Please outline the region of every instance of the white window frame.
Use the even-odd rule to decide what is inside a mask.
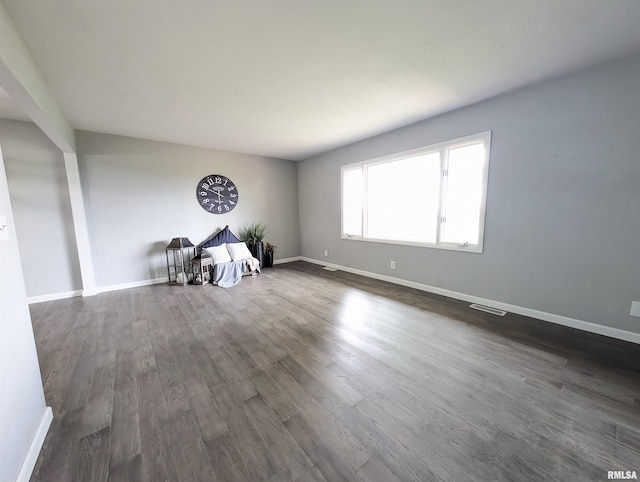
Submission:
[[[478,253],[483,253],[485,219],[491,139],[491,130],[481,133],[458,138],[439,143],[368,160],[362,161],[341,166],[341,238],[347,240],[353,240],[380,243],[422,247]],[[436,152],[440,151],[441,188],[440,193],[439,220],[437,224],[436,243],[381,239],[374,238],[361,235],[351,235],[345,234],[344,223],[344,181],[346,172],[357,167],[363,167],[366,180],[366,170],[368,166]],[[447,243],[440,241],[443,223],[447,222],[443,217],[444,209],[444,197],[448,159],[448,153],[451,149],[478,142],[483,141],[485,148],[485,157],[483,165],[482,192],[479,219],[478,244],[471,244],[465,245],[454,243]],[[366,194],[367,186],[365,181],[363,198],[362,221],[362,234],[367,232],[367,217]]]

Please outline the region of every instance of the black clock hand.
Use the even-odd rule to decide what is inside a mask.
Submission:
[[[213,189],[207,186],[206,185],[205,190],[206,190],[213,193],[217,194],[219,198],[220,199],[222,195],[221,192],[224,189]]]

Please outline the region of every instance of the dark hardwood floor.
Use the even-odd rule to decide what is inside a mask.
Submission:
[[[160,285],[33,305],[31,309],[47,402],[55,417],[31,480],[36,481],[209,481],[213,480],[388,481],[607,480],[607,470],[640,470],[640,346],[509,314],[503,318],[469,309],[465,303],[341,272],[329,272],[310,264],[298,262],[278,266],[227,290],[214,287]]]

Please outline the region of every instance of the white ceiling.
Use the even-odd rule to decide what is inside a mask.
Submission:
[[[365,0],[109,0],[1,0],[74,128],[297,160],[535,82],[607,60],[640,51],[640,2],[636,0]]]

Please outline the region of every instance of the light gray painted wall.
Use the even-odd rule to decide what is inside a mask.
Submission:
[[[3,147],[6,170],[22,256],[22,263],[28,296],[32,297],[81,290],[81,283],[63,154],[36,125],[32,123],[0,119],[0,142]]]
[[[0,481],[15,481],[45,411],[45,401],[28,306],[13,215],[12,211],[4,165],[0,153],[0,215],[6,216],[10,237],[9,241],[0,241],[0,435]]]
[[[640,299],[640,94],[640,54],[502,96],[327,153],[299,164],[301,252],[303,256],[564,316],[639,333],[640,319],[629,317],[630,301]],[[353,241],[340,239],[340,166],[346,164],[488,130],[493,131],[489,179],[484,254],[479,254]],[[389,260],[396,260],[397,270],[389,270]],[[323,250],[328,248],[330,256],[324,259]]]
[[[76,133],[83,192],[85,198],[97,286],[102,287],[166,277],[165,247],[173,237],[186,236],[196,245],[227,224],[237,236],[244,224],[259,221],[267,224],[267,240],[277,245],[276,260],[299,255],[297,180],[297,167],[295,162],[138,139],[80,131]],[[196,201],[196,184],[207,174],[224,174],[237,185],[240,197],[238,205],[232,212],[222,215],[213,215],[202,209]]]

